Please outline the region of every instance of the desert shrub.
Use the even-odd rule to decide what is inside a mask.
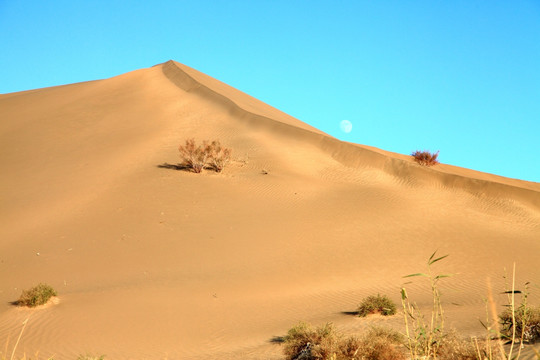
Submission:
[[[309,324],[302,322],[289,330],[284,340],[284,353],[287,360],[322,360],[331,359],[331,356],[335,356],[339,339],[335,331],[333,324],[329,323],[319,327],[314,328]]]
[[[364,359],[360,356],[362,356],[363,345],[362,340],[355,336],[351,336],[340,340],[337,347],[338,347],[335,356],[335,360]]]
[[[51,286],[44,284],[40,284],[32,288],[23,291],[17,303],[19,305],[23,306],[34,307],[45,304],[49,301],[50,298],[57,295],[57,293]]]
[[[398,333],[392,330],[383,328],[372,328],[360,338],[355,336],[345,337],[337,333],[331,323],[315,328],[308,324],[304,323],[299,324],[290,329],[284,339],[284,353],[287,360],[400,360],[405,359],[404,353],[399,347],[403,342],[403,337]]]
[[[530,306],[523,302],[515,311],[514,315],[515,319],[515,323],[516,337],[526,343],[533,343],[540,340],[540,306],[538,307]],[[512,319],[512,309],[507,309],[499,316],[502,328],[501,329],[501,334],[508,339],[512,339],[514,323]]]
[[[209,167],[213,169],[213,170],[217,172],[221,172],[226,164],[230,161],[231,153],[231,149],[222,147],[219,141],[213,141],[209,146],[210,155],[209,156]]]
[[[402,360],[406,359],[403,349],[400,348],[404,341],[403,336],[397,332],[391,329],[379,327],[374,327],[362,336],[358,353],[355,359],[374,360]]]
[[[440,163],[437,159],[439,154],[439,151],[432,153],[428,151],[424,150],[425,151],[419,151],[417,150],[411,154],[416,162],[417,162],[421,165],[428,166],[432,166]]]
[[[186,140],[185,145],[180,145],[179,150],[182,161],[181,165],[186,168],[191,170],[196,173],[200,173],[205,168],[209,168],[217,172],[221,172],[226,164],[230,159],[231,153],[230,149],[222,147],[219,141],[213,141],[210,143],[207,141],[203,141],[202,145],[196,145],[194,138]]]
[[[458,334],[455,330],[451,330],[444,335],[441,341],[441,344],[439,348],[438,359],[443,360],[478,360],[478,355],[477,350],[475,344],[473,344],[472,340],[468,340],[461,337]]]
[[[381,313],[379,314],[387,316],[390,315],[394,315],[396,312],[396,306],[386,295],[382,295],[378,294],[377,296],[369,296],[363,299],[358,308],[358,315],[363,318],[369,314]]]
[[[88,355],[89,354],[85,355],[81,355],[76,359],[79,360],[104,360],[105,358],[105,356],[104,355],[98,356]]]

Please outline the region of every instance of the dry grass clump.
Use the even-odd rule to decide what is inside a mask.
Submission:
[[[380,314],[385,316],[394,315],[396,312],[396,305],[385,295],[376,294],[378,296],[369,296],[363,299],[357,310],[360,317],[364,317],[370,314]]]
[[[403,342],[402,336],[398,333],[392,330],[381,328],[373,328],[360,338],[354,336],[344,337],[336,332],[332,324],[328,323],[317,328],[305,323],[300,323],[289,330],[284,342],[284,353],[287,360],[404,360],[405,356],[399,347]]]
[[[437,160],[439,153],[439,151],[432,153],[426,150],[422,151],[417,150],[411,154],[416,162],[417,162],[421,165],[427,166],[431,166],[439,164],[439,161]]]
[[[16,303],[21,306],[35,307],[37,306],[46,304],[50,299],[52,297],[57,295],[57,293],[51,286],[44,284],[40,284],[28,290],[24,290]]]
[[[231,157],[231,150],[227,148],[222,147],[219,141],[216,140],[211,142],[205,141],[200,145],[196,145],[194,138],[186,140],[185,145],[180,145],[179,150],[182,161],[181,165],[186,168],[196,173],[201,173],[203,169],[210,169],[220,173]]]

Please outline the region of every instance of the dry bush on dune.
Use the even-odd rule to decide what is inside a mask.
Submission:
[[[443,360],[478,360],[479,358],[475,344],[471,340],[467,340],[460,336],[455,330],[451,330],[445,334],[441,341],[441,344],[439,350],[438,359]],[[485,360],[481,358],[480,358],[480,360]]]
[[[287,360],[296,360],[300,359],[307,360],[313,360],[317,359],[324,360],[329,359],[334,354],[338,340],[338,337],[332,324],[328,323],[315,329],[307,323],[300,323],[290,329],[285,337],[284,346],[284,353]]]
[[[196,173],[200,173],[205,168],[211,169],[217,172],[221,172],[226,164],[230,160],[231,154],[231,150],[227,148],[222,147],[219,141],[215,140],[210,143],[207,141],[203,141],[202,145],[196,145],[195,140],[193,139],[187,139],[184,145],[180,145],[179,148],[180,155],[182,159],[182,166],[191,170]]]
[[[358,353],[360,356],[354,359],[377,360],[403,360],[406,358],[404,353],[401,348],[404,341],[403,335],[391,329],[378,327],[373,327],[368,332],[363,335],[360,341],[360,349]]]
[[[23,291],[19,299],[16,303],[21,306],[35,307],[37,306],[46,304],[50,298],[57,295],[57,293],[51,286],[44,284],[40,284],[32,288]]]
[[[396,314],[396,306],[386,295],[382,295],[378,294],[377,296],[370,296],[362,300],[362,301],[357,310],[360,317],[364,317],[370,314],[380,314],[385,316],[392,315]]]
[[[213,141],[209,146],[210,155],[209,158],[209,164],[211,168],[217,172],[221,172],[228,161],[230,161],[231,153],[231,149],[222,147],[219,141]]]
[[[373,328],[360,338],[354,336],[344,337],[336,332],[332,324],[328,323],[317,328],[305,323],[301,323],[289,330],[284,342],[284,352],[287,360],[404,360],[405,356],[400,347],[402,343],[402,336],[398,333],[392,330],[381,328]]]
[[[105,358],[105,356],[103,355],[99,356],[87,355],[81,355],[76,359],[79,360],[104,360]]]
[[[504,339],[512,340],[514,338],[523,343],[533,343],[540,340],[540,306],[532,306],[527,303],[528,291],[527,289],[524,293],[518,290],[510,290],[505,293],[523,294],[522,300],[519,306],[512,306],[511,301],[503,313],[499,315],[500,322],[502,327],[501,334]]]
[[[439,153],[439,151],[432,153],[428,151],[424,150],[425,151],[419,151],[417,150],[411,154],[416,162],[417,162],[421,165],[427,166],[431,166],[439,164],[439,161],[437,160]]]

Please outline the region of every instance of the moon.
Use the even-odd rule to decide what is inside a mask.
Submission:
[[[352,130],[352,123],[348,120],[342,120],[340,123],[340,129],[345,133],[350,133]]]

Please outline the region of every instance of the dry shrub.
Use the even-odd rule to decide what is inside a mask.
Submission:
[[[378,294],[377,296],[369,296],[363,299],[357,310],[360,317],[364,317],[370,314],[374,314],[378,313],[385,316],[392,315],[396,314],[396,306],[386,295],[382,295]]]
[[[80,356],[76,359],[79,360],[103,360],[105,359],[105,355],[96,356],[87,354],[85,355],[78,355]]]
[[[421,165],[427,166],[431,166],[439,164],[439,161],[437,160],[439,153],[439,151],[432,153],[428,151],[424,150],[425,151],[419,151],[417,150],[411,154],[416,162],[417,162]]]
[[[32,288],[23,291],[17,303],[19,305],[23,306],[34,307],[46,304],[50,298],[57,295],[57,293],[51,286],[44,284],[40,284]]]
[[[522,303],[515,311],[514,315],[515,319],[515,323],[516,337],[525,343],[533,343],[540,340],[540,306],[535,307],[527,305],[526,303]],[[506,309],[500,316],[499,315],[502,327],[501,332],[503,336],[508,339],[512,339],[513,331],[512,309]]]
[[[226,164],[230,160],[231,154],[231,150],[227,148],[222,147],[219,141],[215,140],[210,143],[207,141],[203,141],[202,145],[196,145],[195,140],[193,139],[187,139],[184,145],[180,145],[179,148],[180,155],[182,159],[182,166],[196,173],[200,173],[205,168],[211,169],[217,172],[221,172]]]
[[[231,149],[222,147],[219,141],[213,141],[209,146],[210,155],[209,158],[209,165],[213,170],[217,172],[221,172],[226,164],[226,163],[230,161],[231,153]]]
[[[404,360],[405,356],[399,347],[403,341],[401,335],[392,330],[381,328],[373,328],[360,338],[354,337],[344,337],[336,332],[332,324],[328,323],[317,328],[305,323],[300,323],[289,330],[284,343],[284,353],[287,360],[400,360]]]
[[[333,324],[328,323],[315,329],[309,324],[302,322],[290,329],[285,337],[284,346],[284,353],[287,360],[323,360],[330,359],[335,353],[339,339],[335,331]]]
[[[341,340],[339,345],[337,354],[336,355],[336,359],[344,360],[353,359],[364,359],[361,357],[362,349],[362,340],[354,336],[349,337]]]
[[[451,330],[443,336],[439,350],[438,358],[441,360],[477,360],[478,356],[475,345],[473,344],[472,340],[466,340],[459,336],[455,330]]]
[[[375,360],[402,360],[406,359],[403,349],[401,347],[404,341],[403,336],[394,330],[380,327],[373,327],[365,334],[364,334],[360,342],[360,348],[358,352],[358,356],[354,359]]]

